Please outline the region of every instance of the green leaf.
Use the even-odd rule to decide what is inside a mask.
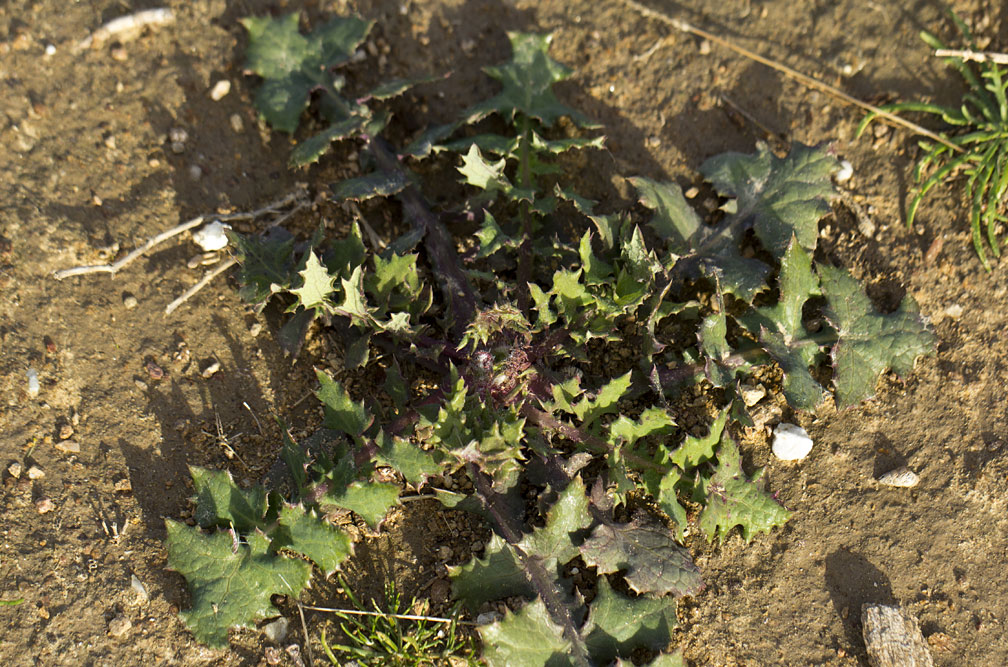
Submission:
[[[331,306],[327,297],[334,292],[334,279],[312,250],[310,250],[305,267],[299,274],[302,279],[302,286],[288,290],[298,298],[298,305],[302,306],[307,309],[323,309]]]
[[[191,465],[189,469],[194,483],[196,505],[194,517],[200,526],[206,528],[216,526],[233,526],[236,530],[243,532],[265,525],[264,518],[267,508],[267,495],[264,487],[256,486],[247,490],[239,488],[235,483],[230,473],[226,471],[215,471]]]
[[[255,106],[266,120],[276,129],[289,133],[296,129],[301,114],[308,104],[310,92],[317,87],[332,86],[331,69],[349,58],[368,33],[372,23],[356,17],[338,17],[306,36],[301,34],[298,28],[299,18],[297,12],[278,19],[263,17],[248,17],[241,20],[249,35],[249,44],[246,56],[246,68],[265,79],[255,98]]]
[[[191,608],[180,614],[197,640],[214,648],[225,648],[228,643],[228,629],[232,627],[253,628],[255,621],[281,613],[271,603],[272,595],[286,595],[296,598],[309,582],[311,567],[308,562],[269,553],[269,540],[259,531],[249,534],[247,544],[239,543],[229,532],[217,532],[206,536],[199,530],[171,520],[166,520],[168,565],[186,579],[191,599]]]
[[[574,413],[582,423],[583,428],[587,427],[600,417],[614,411],[619,401],[632,386],[631,373],[629,371],[623,375],[613,379],[601,388],[594,399],[584,398],[573,406]]]
[[[336,123],[325,130],[300,143],[291,153],[290,162],[291,166],[298,167],[303,166],[317,162],[321,155],[326,152],[332,142],[344,139],[354,134],[363,127],[367,119],[360,116],[355,116]]]
[[[502,228],[498,225],[493,215],[488,210],[484,215],[484,219],[482,224],[476,235],[480,242],[480,248],[476,258],[484,258],[489,256],[501,248],[517,248],[519,244],[517,241],[505,233]]]
[[[723,439],[718,456],[718,465],[707,485],[704,498],[705,506],[700,515],[699,526],[709,541],[717,536],[722,543],[725,536],[736,526],[741,526],[743,538],[748,542],[755,533],[768,532],[773,528],[784,524],[790,516],[790,512],[762,490],[746,476],[741,467],[741,457],[735,441],[731,437]]]
[[[325,427],[337,430],[348,435],[353,439],[359,439],[372,424],[374,418],[365,408],[363,402],[357,403],[352,400],[343,387],[324,371],[316,369],[316,375],[321,387],[315,394],[323,404],[325,411]]]
[[[832,351],[835,374],[834,379],[838,404],[842,406],[852,405],[873,395],[878,378],[888,367],[901,376],[910,373],[919,357],[934,352],[935,336],[921,318],[915,302],[909,295],[903,299],[898,310],[889,314],[881,314],[876,311],[856,280],[843,269],[820,265],[817,267],[822,283],[822,290],[827,299],[826,316],[837,332],[839,339]]]
[[[609,441],[613,443],[622,441],[627,444],[633,444],[639,439],[650,435],[664,433],[675,426],[675,422],[665,409],[653,407],[644,410],[636,422],[622,415],[612,422],[609,431]]]
[[[472,123],[495,111],[512,122],[518,113],[535,118],[550,127],[561,117],[566,116],[582,127],[594,127],[581,113],[562,104],[552,90],[552,85],[569,77],[572,72],[569,68],[551,59],[547,53],[553,36],[512,32],[507,34],[511,42],[513,54],[511,61],[503,65],[483,68],[486,73],[501,82],[502,91],[496,96],[469,109],[465,114],[468,122]]]
[[[398,502],[400,490],[396,484],[356,481],[339,490],[330,490],[319,500],[320,504],[335,505],[353,511],[366,521],[372,528],[376,527],[386,515],[389,509]]]
[[[366,322],[371,318],[367,306],[363,283],[363,267],[357,266],[353,270],[349,279],[345,278],[340,279],[344,295],[341,303],[336,307],[336,311],[353,319]]]
[[[483,658],[490,667],[533,667],[540,666],[557,667],[571,664],[568,657],[572,644],[563,637],[563,629],[551,619],[544,604],[539,598],[515,613],[508,611],[503,620],[487,625],[479,626],[478,630],[484,646]]]
[[[726,406],[719,414],[711,425],[708,434],[702,437],[686,436],[683,443],[669,456],[669,461],[680,467],[684,471],[688,471],[714,458],[714,449],[720,441],[725,427],[731,406]]]
[[[583,631],[592,659],[598,664],[605,664],[618,656],[629,659],[633,651],[640,649],[661,650],[670,643],[672,629],[677,626],[675,598],[657,598],[641,597],[632,599],[615,592],[605,577],[599,577],[597,594],[591,605],[590,615]]]
[[[254,305],[257,311],[261,310],[274,292],[273,285],[280,289],[289,288],[292,277],[292,262],[295,240],[289,233],[284,237],[277,235],[267,237],[259,236],[246,236],[227,229],[226,235],[235,248],[237,259],[241,268],[238,279],[241,286],[239,294],[243,300]]]
[[[386,436],[383,432],[379,432],[379,448],[376,457],[376,462],[393,468],[401,474],[407,481],[415,486],[419,486],[426,477],[437,475],[440,471],[440,467],[431,453],[423,450],[413,443],[398,437]]]
[[[366,94],[363,99],[372,99],[383,100],[395,97],[415,86],[425,83],[441,80],[444,77],[438,76],[421,76],[417,77],[393,79],[388,81],[383,82]]]
[[[475,611],[485,602],[514,596],[535,597],[535,591],[513,551],[501,537],[494,533],[486,547],[482,558],[475,557],[463,566],[449,566],[449,572],[452,579],[453,595],[471,610]]]
[[[702,274],[715,278],[724,290],[750,303],[755,295],[764,289],[771,268],[758,260],[742,257],[738,248],[744,229],[739,224],[723,224],[716,228],[705,225],[685,200],[680,187],[674,183],[660,183],[641,177],[629,179],[640,194],[641,204],[656,211],[648,225],[665,241],[667,247],[675,256],[689,258],[687,276],[696,277]]]
[[[387,197],[398,193],[405,189],[409,183],[404,171],[398,170],[392,172],[376,171],[363,176],[345,180],[331,186],[331,190],[334,197],[339,200],[346,199],[362,201],[375,197]]]
[[[547,514],[545,526],[535,530],[530,534],[525,536],[518,544],[525,552],[547,560],[554,559],[557,565],[563,565],[578,555],[579,549],[573,543],[571,535],[587,528],[592,522],[582,481],[578,476],[567,485]]]
[[[501,191],[506,193],[512,190],[512,185],[503,172],[506,162],[503,158],[494,164],[484,160],[478,147],[474,143],[462,158],[463,164],[457,169],[465,178],[463,182],[490,193]]]
[[[820,148],[795,143],[786,158],[777,158],[766,145],[760,143],[755,154],[725,153],[708,159],[699,169],[723,196],[736,197],[737,209],[727,222],[727,226],[752,227],[764,246],[779,259],[783,256],[793,234],[797,237],[803,248],[813,251],[818,239],[818,221],[830,211],[829,201],[835,192],[830,177],[837,167],[836,159]]]
[[[699,571],[686,550],[676,544],[668,529],[659,523],[637,516],[628,524],[605,523],[598,526],[580,548],[582,556],[588,565],[597,566],[599,573],[611,573],[625,569],[624,577],[632,589],[639,593],[673,593],[678,596],[691,595],[701,590],[704,585]]]
[[[284,549],[298,553],[310,559],[316,564],[326,577],[330,576],[353,551],[349,536],[316,515],[314,511],[308,511],[299,506],[285,504],[280,508],[278,517],[279,529],[273,538],[273,549]]]
[[[720,310],[707,316],[701,323],[699,333],[700,349],[706,358],[705,371],[708,378],[715,387],[722,387],[727,385],[734,379],[735,373],[726,363],[732,355],[732,349],[727,340],[727,320],[722,303]]]

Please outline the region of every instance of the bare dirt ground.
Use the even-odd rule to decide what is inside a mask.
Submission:
[[[709,587],[682,606],[676,640],[694,665],[866,664],[859,619],[863,602],[898,602],[918,617],[938,665],[1008,665],[1008,493],[1008,405],[1004,396],[1008,357],[1008,284],[1003,264],[987,275],[972,251],[959,190],[947,185],[927,200],[912,230],[903,218],[915,145],[904,132],[881,130],[855,141],[860,113],[743,58],[640,16],[618,0],[293,2],[171,1],[176,23],[124,43],[74,54],[73,46],[105,21],[149,4],[10,0],[0,7],[0,455],[3,464],[0,599],[24,602],[0,608],[0,663],[7,665],[264,664],[268,642],[259,632],[234,633],[232,649],[220,653],[197,646],[176,614],[188,604],[183,579],[165,568],[164,518],[188,515],[188,463],[231,470],[239,481],[259,481],[280,447],[274,414],[303,430],[318,420],[310,367],[328,365],[324,336],[290,365],[271,336],[277,322],[251,315],[223,278],[167,318],[163,307],[202,275],[185,264],[198,248],[186,240],[167,244],[118,274],[54,281],[53,270],[96,261],[202,212],[253,209],[290,190],[299,178],[318,188],[330,181],[351,148],[341,148],[321,166],[298,174],[286,168],[290,139],[261,128],[250,103],[253,82],[241,75],[245,40],[239,17],[300,9],[309,22],[354,9],[374,20],[379,69],[354,71],[365,81],[425,72],[455,72],[446,83],[421,89],[398,114],[415,128],[447,117],[495,89],[479,68],[508,58],[506,30],[555,31],[553,57],[575,68],[575,77],[560,87],[564,99],[605,125],[610,154],[594,153],[583,177],[609,205],[627,204],[626,176],[641,175],[697,184],[699,163],[722,150],[750,151],[768,132],[787,141],[829,142],[855,169],[845,188],[870,212],[875,229],[866,229],[842,204],[820,227],[825,255],[863,279],[879,305],[892,308],[905,293],[915,297],[939,334],[939,350],[906,379],[885,378],[875,399],[857,409],[797,417],[817,441],[811,457],[794,465],[775,461],[764,442],[748,444],[746,467],[767,466],[768,485],[795,515],[786,527],[745,544],[737,533],[720,546],[690,542]],[[865,98],[957,100],[959,81],[929,54],[917,35],[922,27],[955,39],[938,2],[921,0],[727,0],[720,2],[652,0],[651,5]],[[448,589],[443,565],[465,562],[486,536],[460,516],[413,506],[394,515],[381,536],[364,539],[347,571],[350,579],[372,589],[389,576],[444,608]],[[993,0],[951,3],[995,48],[1008,46],[1008,9]],[[875,477],[903,462],[922,476],[914,489],[880,487]],[[177,126],[189,133],[183,153],[172,152],[166,135]],[[231,94],[214,102],[207,91],[221,78],[232,82]],[[314,602],[332,602],[332,586],[320,585],[311,593]],[[42,382],[37,398],[27,392],[29,366]],[[325,617],[308,615],[308,629],[316,640]],[[216,360],[222,369],[207,379],[199,372]],[[320,211],[303,220],[303,230],[318,226]],[[131,586],[133,576],[145,586],[149,600]]]

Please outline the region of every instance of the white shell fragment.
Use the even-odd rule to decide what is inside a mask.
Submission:
[[[896,487],[903,487],[907,488],[916,486],[920,480],[918,475],[905,466],[901,466],[882,475],[878,478],[878,482],[884,485]]]
[[[228,240],[224,232],[231,227],[218,221],[213,221],[192,234],[193,241],[201,247],[206,252],[220,250],[224,248],[228,245]]]
[[[27,391],[30,397],[37,397],[40,392],[40,383],[37,371],[33,368],[29,368],[27,372]]]
[[[836,182],[841,183],[850,180],[853,175],[853,166],[848,160],[841,160],[839,170],[835,173],[834,178]]]
[[[804,429],[796,425],[788,423],[781,423],[774,430],[774,436],[772,444],[772,451],[777,458],[784,461],[791,461],[804,459],[811,451],[813,444],[812,440]]]

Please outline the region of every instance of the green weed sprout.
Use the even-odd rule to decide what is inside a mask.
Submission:
[[[416,599],[405,605],[393,581],[385,585],[384,611],[373,599],[374,612],[365,609],[358,598],[340,577],[343,588],[355,608],[367,615],[359,615],[347,612],[334,612],[341,620],[340,627],[347,640],[346,644],[328,644],[324,629],[320,638],[323,649],[333,665],[348,664],[339,657],[354,659],[360,665],[407,667],[423,667],[445,664],[449,657],[462,664],[477,665],[471,642],[459,633],[456,619],[447,624],[436,620],[422,620],[423,614],[404,617],[404,612],[414,608]],[[424,600],[421,612],[425,611],[428,603]]]
[[[1008,189],[1008,78],[1005,71],[995,62],[983,61],[978,64],[979,75],[963,56],[949,56],[944,59],[961,74],[968,87],[958,108],[923,102],[902,102],[880,107],[889,112],[920,112],[939,116],[949,127],[949,132],[943,135],[950,144],[921,140],[919,144],[924,153],[915,166],[914,177],[917,188],[907,210],[907,225],[912,225],[919,204],[928,191],[947,177],[960,170],[967,176],[967,197],[970,203],[970,217],[973,245],[985,269],[992,270],[985,250],[985,240],[996,258],[1001,256],[998,241],[998,223],[1005,223],[1005,194]],[[969,29],[957,15],[951,13],[952,18],[971,50],[975,50],[973,37]],[[945,45],[934,35],[922,30],[921,37],[933,50],[946,49]],[[858,137],[878,114],[871,113],[864,118],[857,131]],[[926,175],[933,166],[935,171]]]

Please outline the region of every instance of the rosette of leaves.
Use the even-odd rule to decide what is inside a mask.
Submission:
[[[241,297],[260,312],[271,299],[281,301],[290,317],[279,332],[279,341],[288,354],[296,356],[309,326],[316,318],[337,319],[343,322],[349,341],[346,347],[346,364],[352,369],[367,362],[369,340],[374,333],[406,337],[419,331],[420,318],[432,303],[432,291],[420,281],[416,254],[399,254],[390,251],[380,255],[368,253],[363,243],[359,226],[353,223],[347,236],[324,244],[318,236],[297,253],[294,239],[281,230],[270,236],[246,236],[229,231],[228,235],[235,247],[240,269]]]
[[[248,33],[249,43],[246,54],[246,70],[263,78],[254,98],[255,108],[272,127],[289,134],[295,132],[314,92],[319,94],[318,109],[329,124],[325,129],[299,144],[290,155],[291,166],[303,166],[316,162],[328,149],[332,142],[357,136],[378,134],[388,121],[386,114],[373,111],[368,102],[395,97],[425,79],[402,79],[385,82],[374,89],[352,99],[344,95],[345,78],[337,72],[351,60],[373,26],[373,22],[357,16],[336,17],[306,35],[300,32],[298,12],[281,17],[247,17],[241,20]]]
[[[917,188],[907,208],[907,225],[911,227],[923,197],[937,185],[959,172],[966,176],[966,199],[969,205],[972,243],[986,271],[991,271],[986,248],[999,258],[1001,253],[998,240],[999,228],[1008,221],[1006,214],[1008,183],[1008,71],[993,60],[982,61],[975,67],[961,56],[944,57],[945,62],[960,74],[967,88],[959,106],[944,106],[929,102],[903,102],[882,106],[884,111],[928,114],[939,118],[948,126],[940,135],[945,142],[923,139],[918,142],[923,154],[917,161],[913,174]],[[951,18],[972,52],[977,50],[972,34],[967,25],[950,9]],[[922,31],[920,37],[932,49],[948,49],[940,39],[926,31]],[[871,112],[862,121],[857,132],[858,137],[877,116]]]

